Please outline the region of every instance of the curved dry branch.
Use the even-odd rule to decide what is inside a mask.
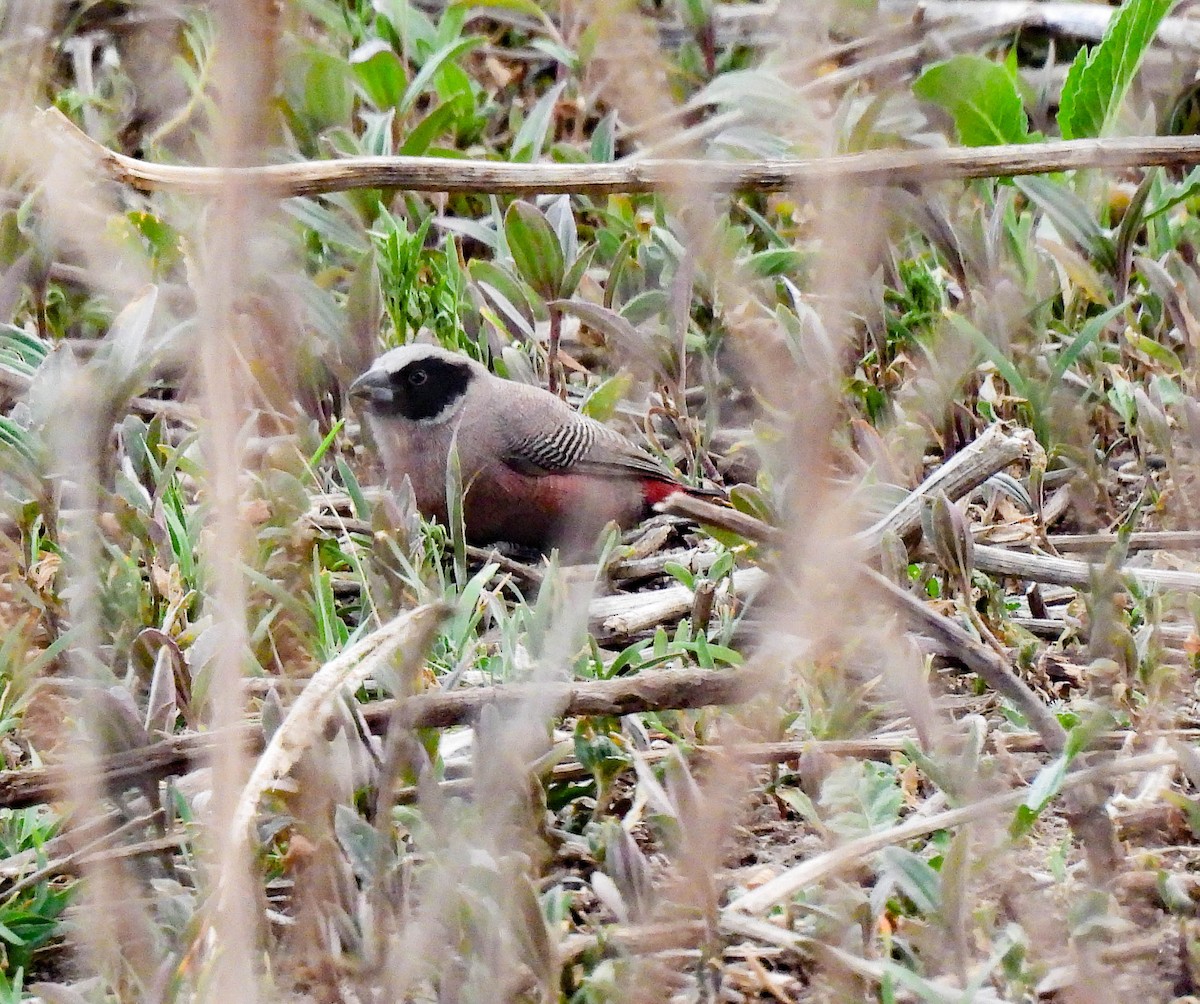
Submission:
[[[731,162],[678,159],[644,160],[596,164],[530,164],[415,157],[359,157],[231,169],[154,164],[113,152],[87,136],[56,109],[43,111],[41,124],[65,148],[73,149],[115,180],[138,190],[213,194],[233,180],[285,198],[365,188],[390,188],[428,192],[513,194],[560,193],[596,195],[670,190],[681,185],[715,191],[786,191],[830,182],[865,187],[1035,174],[1088,168],[1187,167],[1200,164],[1200,139],[1193,137],[1144,137],[1066,141],[1007,146],[870,152],[813,159]]]
[[[702,669],[657,670],[645,675],[549,684],[513,684],[420,694],[402,701],[388,700],[362,705],[362,713],[373,729],[383,729],[395,720],[399,727],[442,728],[474,722],[487,706],[506,707],[529,701],[532,693],[544,698],[548,692],[561,715],[619,715],[741,703],[762,692],[765,684],[762,674],[744,668],[718,671]],[[173,736],[145,747],[97,759],[96,782],[112,793],[184,772],[203,764],[217,746],[236,743],[257,755],[263,748],[261,727],[251,722],[235,729]],[[15,808],[48,802],[56,797],[65,779],[79,768],[66,764],[0,771],[0,808]]]

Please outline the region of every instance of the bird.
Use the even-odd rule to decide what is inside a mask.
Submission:
[[[723,497],[721,490],[686,486],[654,457],[612,428],[579,413],[546,389],[501,378],[473,359],[433,345],[410,344],[386,352],[349,386],[349,396],[362,404],[369,429],[389,482],[394,488],[408,477],[420,514],[447,525],[447,463],[452,449],[457,451],[463,489],[463,515],[466,537],[471,544],[509,542],[546,553],[555,547],[574,553],[594,546],[602,529],[611,521],[626,530],[652,514],[654,505],[678,492],[702,498]]]

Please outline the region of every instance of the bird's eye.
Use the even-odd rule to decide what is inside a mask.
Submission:
[[[428,379],[428,374],[423,369],[416,369],[408,374],[408,382],[414,387],[423,385]]]

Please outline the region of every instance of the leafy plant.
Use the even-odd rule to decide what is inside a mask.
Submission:
[[[1081,49],[1071,65],[1064,83],[1058,115],[1058,124],[1064,139],[1092,138],[1107,134],[1111,129],[1143,57],[1160,23],[1174,5],[1175,0],[1130,0],[1115,13],[1100,43],[1091,50]]]
[[[1012,144],[1028,142],[1038,137],[1031,135],[1021,96],[1009,68],[981,56],[961,55],[926,68],[913,84],[913,91],[917,97],[943,107],[953,117],[959,141],[967,146]]]

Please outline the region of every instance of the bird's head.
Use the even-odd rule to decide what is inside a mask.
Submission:
[[[457,413],[473,380],[478,379],[482,369],[478,363],[435,346],[409,345],[389,351],[377,359],[371,367],[350,385],[349,395],[363,402],[368,410],[382,417],[399,418],[426,424],[435,424],[445,421]]]

